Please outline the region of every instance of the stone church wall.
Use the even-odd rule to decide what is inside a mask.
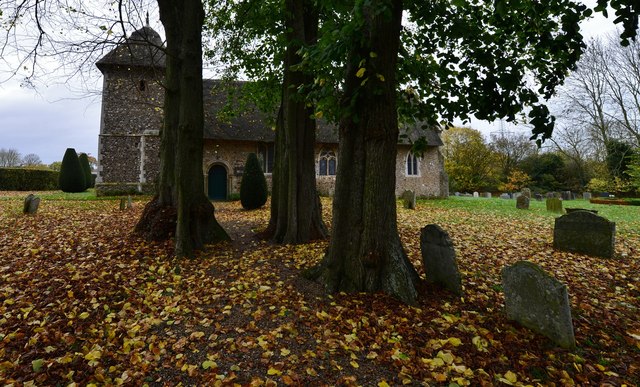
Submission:
[[[444,170],[444,159],[438,147],[429,147],[422,156],[418,159],[419,163],[418,168],[419,174],[416,176],[407,176],[407,157],[410,151],[410,146],[398,146],[398,150],[396,162],[396,196],[400,196],[405,190],[411,190],[415,192],[418,197],[425,197],[432,198],[448,196],[448,178]]]

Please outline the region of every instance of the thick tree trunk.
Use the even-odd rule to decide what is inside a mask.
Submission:
[[[399,0],[374,0],[370,6],[363,9],[365,20],[361,41],[354,43],[347,65],[347,76],[342,104],[344,108],[351,107],[350,113],[341,120],[338,171],[333,208],[333,224],[329,249],[320,265],[310,270],[308,274],[325,285],[329,291],[382,291],[410,304],[415,304],[417,296],[416,285],[420,278],[404,252],[397,230],[395,186],[395,169],[398,135],[396,104],[395,77],[403,3]],[[359,78],[360,62],[365,59],[365,73]],[[389,7],[389,12],[372,12],[385,6]]]
[[[204,16],[201,0],[185,0],[178,2],[167,0],[158,0],[161,18],[167,34],[167,62],[165,102],[164,106],[165,118],[161,148],[161,174],[159,180],[158,193],[152,202],[148,204],[136,229],[144,230],[152,228],[151,221],[161,219],[166,222],[171,214],[175,233],[175,252],[178,257],[189,257],[206,244],[229,239],[228,235],[217,222],[214,215],[214,207],[204,194],[204,181],[202,169],[204,114],[203,106],[201,30]]]
[[[303,96],[298,93],[298,86],[312,83],[313,77],[294,67],[303,60],[298,53],[303,44],[312,44],[317,40],[318,18],[311,1],[285,0],[285,22],[288,30],[282,98],[282,102],[278,117],[275,150],[275,168],[273,174],[271,220],[264,235],[277,243],[293,244],[307,242],[311,240],[325,238],[328,232],[322,220],[321,205],[316,189],[315,168],[315,135],[316,125],[315,120],[310,118],[313,114],[313,108],[308,107]]]

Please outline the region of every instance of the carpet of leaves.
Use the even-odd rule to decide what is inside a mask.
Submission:
[[[435,222],[448,231],[455,245],[463,278],[464,297],[456,297],[427,284],[421,287],[419,306],[406,306],[382,294],[324,294],[321,287],[300,277],[300,270],[318,262],[327,246],[327,241],[297,246],[275,246],[252,237],[268,220],[268,209],[247,212],[236,203],[216,203],[216,215],[236,241],[210,247],[195,260],[177,260],[171,257],[171,243],[147,243],[130,233],[144,206],[139,201],[131,211],[120,211],[116,201],[43,201],[37,216],[21,215],[21,197],[0,201],[0,382],[16,385],[349,385],[613,385],[640,385],[640,233],[619,233],[616,243],[617,258],[608,260],[552,250],[552,218],[507,218],[419,204],[417,211],[399,209],[400,233],[408,253],[421,275],[419,228]],[[569,286],[578,350],[571,352],[559,349],[543,337],[505,319],[500,269],[523,258],[537,263]],[[324,200],[325,216],[329,220],[330,201]]]

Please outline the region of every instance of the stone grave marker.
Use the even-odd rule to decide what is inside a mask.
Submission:
[[[543,199],[543,195],[539,193],[536,193],[535,196],[536,201],[542,201]]]
[[[523,188],[521,192],[523,196],[525,196],[530,199],[532,198],[532,194],[530,188],[525,188],[527,187]]]
[[[510,195],[507,193],[502,193],[500,196],[501,199],[511,199]]]
[[[40,199],[40,198],[32,194],[28,194],[24,201],[23,210],[24,215],[25,214],[36,214],[39,207]]]
[[[529,209],[530,199],[530,198],[525,195],[520,195],[522,196],[518,196],[516,202],[516,208],[519,209]]]
[[[427,281],[441,285],[446,289],[458,295],[462,294],[462,288],[461,279],[456,260],[453,244],[448,234],[440,227],[434,224],[430,224],[421,229],[420,243],[423,263]]]
[[[414,191],[409,190],[405,190],[401,196],[403,203],[404,208],[408,209],[412,209],[412,210],[416,208],[416,196]]]
[[[560,213],[563,211],[563,207],[562,202],[559,198],[547,198],[546,201],[546,207],[547,211],[556,212]]]
[[[454,195],[456,196],[460,196],[461,195],[460,192],[455,192]]]
[[[584,192],[583,195],[583,199],[586,200],[591,200],[592,196],[593,195],[589,192]]]
[[[515,192],[512,194],[512,198],[515,199],[516,199],[521,196],[521,193],[519,192]]]
[[[545,272],[537,265],[528,261],[520,261],[502,270],[502,281],[505,297],[505,306],[507,317],[534,331],[544,335],[560,346],[567,349],[575,349],[576,345],[573,328],[570,305],[566,286]]]
[[[475,191],[473,193],[473,197],[475,198],[479,198],[479,192]]]
[[[615,222],[611,222],[604,218],[589,211],[582,211],[578,210],[564,215],[555,219],[553,247],[557,249],[572,252],[583,253],[588,255],[609,258],[613,257],[615,248]]]
[[[492,198],[492,196],[491,192],[485,192],[484,195],[485,198]]]

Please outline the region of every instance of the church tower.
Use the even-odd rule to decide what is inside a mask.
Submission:
[[[160,139],[159,134],[162,127],[164,90],[162,84],[165,72],[165,55],[161,36],[148,25],[131,34],[124,43],[120,44],[98,61],[96,65],[103,75],[102,107],[98,151],[98,167],[96,183],[97,195],[113,195],[137,192],[150,193],[154,191],[159,171],[159,155]]]

